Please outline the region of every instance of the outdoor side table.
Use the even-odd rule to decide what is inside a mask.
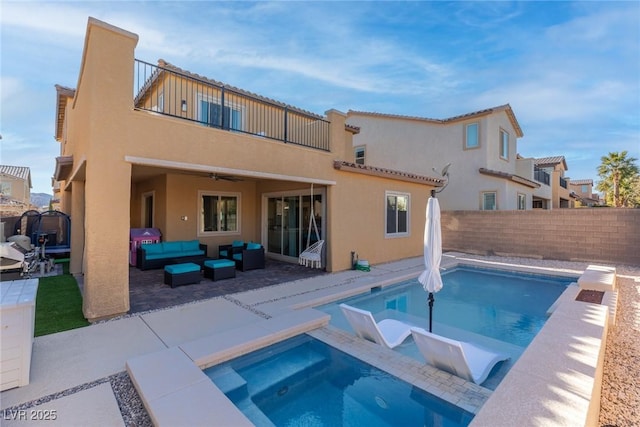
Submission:
[[[0,282],[1,297],[0,302],[0,330],[1,378],[0,391],[29,384],[32,349],[34,338],[35,314],[35,304],[38,285],[38,279],[23,279],[19,280]]]

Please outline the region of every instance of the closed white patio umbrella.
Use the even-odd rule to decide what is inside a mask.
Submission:
[[[425,269],[418,278],[423,287],[429,294],[428,298],[429,312],[429,332],[432,332],[432,316],[434,299],[433,294],[442,289],[443,285],[440,270],[440,266],[442,255],[442,240],[439,202],[435,197],[435,191],[432,191],[431,197],[429,198],[426,210],[426,219],[424,235],[424,259]]]

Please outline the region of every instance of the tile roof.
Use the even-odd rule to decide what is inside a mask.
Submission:
[[[479,171],[482,174],[496,177],[501,178],[521,184],[531,188],[537,188],[542,186],[538,183],[518,175],[507,173],[505,172],[492,170],[484,168],[480,168]]]
[[[5,165],[0,165],[0,173],[6,175],[25,180],[30,181],[30,168],[28,167],[15,166]]]
[[[56,113],[56,120],[55,139],[59,141],[61,140],[63,132],[64,120],[64,113],[69,99],[73,99],[75,96],[75,90],[64,86],[59,85],[55,85],[56,90],[57,94]]]
[[[591,179],[577,179],[575,180],[570,180],[569,183],[573,185],[593,185],[593,180]]]
[[[569,170],[568,169],[564,156],[551,156],[553,157],[535,158],[534,159],[534,165],[539,166],[546,166],[544,165],[554,166],[559,164],[563,164],[565,170]]]
[[[445,124],[465,120],[471,118],[492,114],[498,112],[504,111],[509,118],[514,129],[517,133],[519,138],[523,136],[522,130],[509,104],[505,104],[500,106],[489,108],[455,116],[443,119],[437,119],[414,116],[398,115],[373,112],[358,111],[354,110],[349,110],[347,114],[368,115],[366,116],[393,118],[408,120],[414,120],[437,124]]]
[[[440,187],[444,185],[444,180],[436,178],[405,172],[378,167],[353,163],[351,162],[336,160],[334,163],[334,168],[340,170],[345,170],[370,175],[396,179],[404,181],[420,183]]]

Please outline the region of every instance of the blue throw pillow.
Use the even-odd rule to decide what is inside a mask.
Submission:
[[[232,242],[232,246],[235,247],[243,247],[244,245],[244,241],[240,240],[235,240]]]
[[[261,247],[262,246],[258,243],[251,242],[247,244],[247,250],[256,249],[260,249]]]

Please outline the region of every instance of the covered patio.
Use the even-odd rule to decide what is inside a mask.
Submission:
[[[204,300],[212,298],[298,280],[326,274],[324,270],[308,268],[299,265],[267,258],[265,262],[265,268],[246,271],[245,272],[237,270],[235,278],[213,281],[203,278],[200,283],[172,288],[164,283],[164,269],[159,269],[143,271],[135,267],[129,267],[129,285],[130,307],[129,314],[146,312]]]

